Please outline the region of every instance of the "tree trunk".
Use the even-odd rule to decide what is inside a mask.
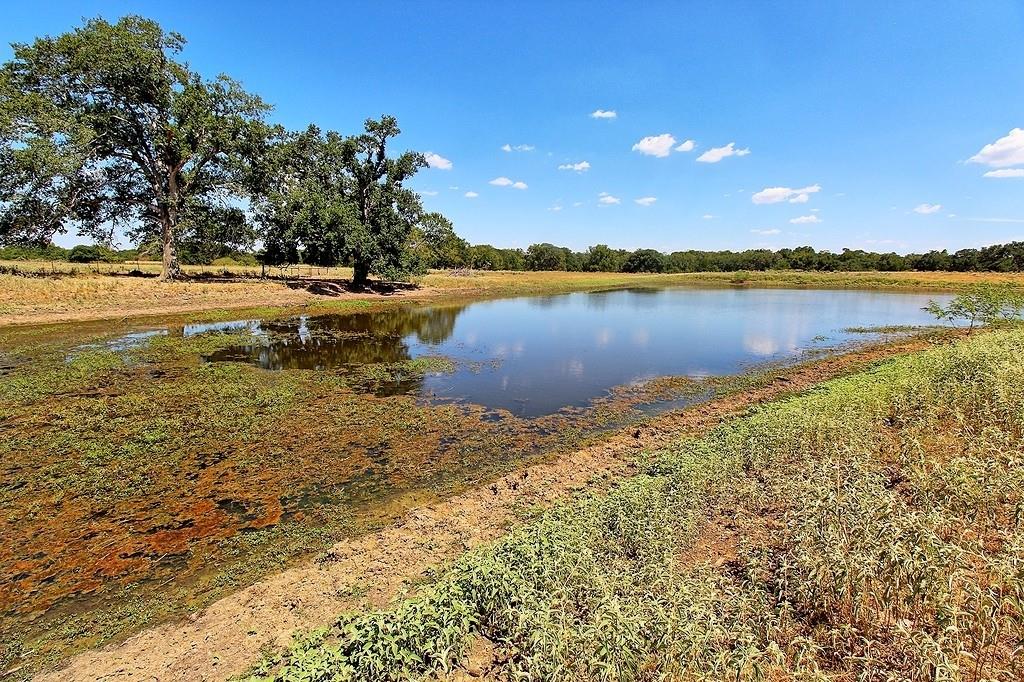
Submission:
[[[176,254],[175,245],[175,237],[177,216],[178,186],[176,172],[172,170],[169,174],[165,202],[161,207],[161,221],[163,250],[161,279],[167,281],[179,279],[182,273]]]
[[[176,254],[174,239],[174,230],[169,218],[164,219],[162,229],[162,240],[163,244],[162,255],[162,266],[161,279],[167,281],[179,279],[182,273]]]
[[[354,265],[353,286],[359,288],[365,288],[368,282],[369,272],[369,265],[360,261],[356,261]]]

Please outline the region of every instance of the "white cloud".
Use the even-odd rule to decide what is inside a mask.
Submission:
[[[613,119],[617,118],[617,113],[613,110],[606,110],[598,109],[593,112],[590,115],[591,118],[600,119]]]
[[[606,192],[601,192],[599,195],[598,203],[607,206],[612,205],[616,205],[621,203],[620,199]]]
[[[702,154],[696,159],[698,162],[711,163],[716,163],[730,156],[747,156],[750,152],[749,148],[735,149],[735,143],[731,142],[722,147],[712,148]]]
[[[913,211],[919,214],[925,215],[929,214],[933,214],[941,210],[942,206],[939,204],[934,204],[922,203],[915,207]]]
[[[453,166],[451,161],[433,152],[429,151],[424,154],[427,163],[430,168],[435,168],[443,170],[451,170]]]
[[[968,162],[977,163],[999,168],[1024,164],[1024,128],[1014,128],[1005,136],[990,144],[985,145],[978,153],[968,159]]]
[[[715,218],[715,216],[711,214],[705,214],[701,217],[705,220],[710,220]]]
[[[588,161],[582,161],[577,163],[568,163],[559,165],[558,168],[560,170],[569,170],[579,172],[585,172],[591,167]]]
[[[489,184],[497,186],[510,187],[517,189],[524,190],[528,187],[526,183],[521,181],[514,181],[506,177],[502,176],[489,181]]]
[[[765,236],[777,235],[781,233],[781,230],[777,229],[752,229],[751,232],[752,233],[760,235]]]
[[[514,151],[519,152],[525,152],[532,151],[536,148],[532,145],[522,144],[513,146],[507,143],[501,147],[501,151],[510,152]]]
[[[786,201],[790,203],[808,203],[811,194],[819,192],[821,189],[820,185],[814,184],[803,188],[775,187],[767,187],[751,196],[752,202],[756,204],[771,204]]]
[[[548,210],[554,212],[558,212],[562,210],[564,208],[560,205],[556,204],[548,208]]]
[[[689,139],[676,146],[674,150],[678,152],[687,152],[692,151],[695,147],[695,140]]]
[[[423,190],[419,192],[421,195],[428,196],[437,196],[438,192],[437,191],[429,190]]]
[[[802,216],[791,219],[788,221],[792,224],[817,224],[822,222],[820,218],[815,214],[809,214],[811,215]]]
[[[573,205],[575,207],[579,207],[584,205],[584,202],[581,202],[577,201],[579,202],[574,202]]]
[[[677,140],[669,133],[665,133],[657,136],[648,136],[643,138],[637,143],[633,145],[632,150],[637,151],[643,154],[658,157],[668,157]]]
[[[639,205],[647,207],[652,205],[657,201],[657,197],[648,196],[635,199],[634,198],[634,202]]]
[[[475,198],[479,196],[479,194],[473,191],[468,191],[463,195],[467,198]]]
[[[995,178],[1017,178],[1024,177],[1024,168],[1007,168],[1005,169],[995,170],[984,173],[984,177]]]

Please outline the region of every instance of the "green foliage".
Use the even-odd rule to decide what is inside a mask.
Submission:
[[[490,245],[476,245],[469,247],[468,252],[469,266],[475,269],[484,270],[497,270],[510,269],[505,266],[505,259],[500,250]]]
[[[995,332],[949,347],[899,358],[873,370],[833,382],[808,395],[773,404],[653,456],[644,473],[617,484],[605,495],[588,495],[553,508],[501,540],[464,555],[419,594],[385,610],[348,614],[256,670],[253,680],[403,680],[441,677],[465,656],[472,637],[487,637],[497,648],[501,679],[647,680],[652,679],[737,680],[806,679],[1013,680],[1024,674],[1018,653],[1024,641],[1024,467],[1019,454],[1024,443],[1024,332]],[[740,547],[726,563],[682,559],[709,515],[724,516],[740,534]]]
[[[208,81],[175,59],[186,43],[180,34],[165,32],[156,22],[137,16],[126,16],[114,24],[94,18],[72,32],[13,46],[14,58],[0,67],[0,242],[46,244],[53,235],[76,225],[80,233],[101,241],[109,241],[112,227],[131,227],[139,236],[154,235],[162,239],[166,277],[178,274],[174,247],[180,232],[201,226],[211,211],[222,210],[223,197],[235,190],[245,161],[259,153],[268,129],[261,119],[269,107],[225,75]]]
[[[48,244],[43,246],[25,245],[17,245],[0,248],[0,260],[20,260],[27,261],[31,260],[40,261],[68,261],[70,250],[52,244]]]
[[[569,265],[567,255],[570,251],[562,247],[558,247],[548,243],[529,245],[525,255],[525,265],[529,270],[538,271],[566,271]]]
[[[664,272],[665,268],[665,257],[660,253],[651,249],[641,249],[630,254],[622,265],[622,272],[638,272],[657,273]]]
[[[593,272],[718,272],[784,270],[798,270],[832,272],[877,271],[888,272],[911,271],[982,271],[1015,272],[1024,271],[1024,241],[975,249],[966,249],[949,255],[945,251],[920,254],[873,253],[860,250],[845,249],[840,253],[818,251],[809,246],[777,250],[756,249],[739,252],[687,250],[665,254],[648,249],[631,252],[598,244],[581,253],[547,243],[531,245],[524,263],[505,263],[503,268],[480,268],[515,270],[581,270]],[[471,253],[475,249],[494,249],[488,245],[470,247]]]
[[[620,272],[629,254],[623,250],[614,250],[603,244],[599,244],[589,248],[583,259],[585,264],[585,270],[589,272]]]
[[[985,283],[974,286],[968,290],[957,295],[945,306],[933,300],[924,309],[940,321],[946,321],[955,326],[958,320],[967,322],[971,331],[977,324],[992,324],[998,322],[1019,319],[1024,309],[1024,292],[1008,286]]]
[[[116,252],[101,245],[77,245],[71,249],[67,257],[68,261],[74,263],[109,262],[115,262],[120,260]]]
[[[388,281],[403,280],[415,271],[418,264],[409,250],[411,233],[424,217],[418,195],[402,185],[426,163],[423,155],[408,151],[393,159],[387,155],[388,143],[401,132],[394,118],[385,115],[379,120],[367,119],[364,133],[346,138],[333,131],[324,133],[312,125],[305,131],[285,137],[272,151],[258,179],[257,207],[265,230],[264,262],[276,264],[303,262],[319,265],[352,264],[356,285],[363,285],[371,272]],[[439,221],[427,218],[427,229],[432,230]]]
[[[468,242],[456,235],[451,221],[438,213],[427,213],[422,216],[418,225],[412,230],[408,247],[409,251],[414,254],[417,261],[427,268],[459,268],[472,265]]]

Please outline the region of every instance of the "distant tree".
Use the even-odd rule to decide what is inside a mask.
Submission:
[[[70,250],[52,244],[40,245],[30,245],[17,245],[4,247],[0,248],[0,260],[37,260],[60,261],[68,261]]]
[[[584,270],[591,272],[619,272],[627,256],[626,252],[619,250],[614,250],[603,244],[599,244],[589,248],[584,257]]]
[[[74,263],[113,262],[118,261],[118,256],[115,251],[102,245],[77,245],[70,250],[67,261]]]
[[[484,270],[493,270],[512,269],[505,266],[505,259],[502,251],[490,245],[485,244],[483,245],[476,245],[469,248],[468,252],[470,268]]]
[[[219,258],[223,258],[244,251],[252,249],[258,237],[255,227],[248,218],[245,211],[236,206],[204,206],[192,211],[182,221],[179,234],[177,251],[182,262],[192,264],[208,264]],[[137,231],[128,231],[137,243],[146,243],[146,233]]]
[[[522,271],[527,269],[526,256],[522,249],[504,249],[500,250],[502,258],[502,268],[506,270],[517,271]]]
[[[175,58],[186,41],[178,34],[165,32],[156,22],[130,15],[113,24],[94,18],[70,33],[13,46],[14,58],[0,67],[0,242],[45,243],[74,224],[82,235],[109,241],[112,227],[142,223],[161,236],[164,279],[180,275],[175,247],[183,219],[221,204],[235,191],[246,160],[261,151],[267,130],[263,117],[270,107],[226,76],[207,81]]]
[[[665,257],[660,252],[649,249],[640,249],[630,254],[621,267],[623,272],[638,273],[659,273],[665,271]]]
[[[908,256],[908,264],[911,269],[926,271],[945,271],[953,269],[953,262],[946,250],[938,251],[933,250],[918,256]]]
[[[585,260],[586,254],[572,251],[571,249],[565,247],[561,247],[565,258],[565,270],[572,272],[579,272],[584,270]]]
[[[470,265],[470,256],[468,243],[456,234],[451,222],[440,213],[432,212],[423,215],[413,232],[414,238],[422,244],[424,261],[428,267],[439,268],[458,268]]]
[[[566,271],[566,254],[569,250],[562,247],[558,247],[548,243],[532,244],[527,249],[525,257],[525,265],[529,270],[538,271]]]

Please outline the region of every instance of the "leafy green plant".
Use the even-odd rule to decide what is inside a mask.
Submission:
[[[944,306],[932,299],[924,309],[938,320],[946,321],[955,326],[958,320],[966,322],[970,331],[980,324],[991,324],[997,322],[1019,319],[1024,309],[1024,294],[1019,289],[1005,285],[982,283],[974,286],[968,290],[957,295]]]

